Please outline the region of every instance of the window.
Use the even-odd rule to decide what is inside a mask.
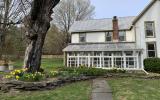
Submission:
[[[136,64],[135,58],[127,57],[126,60],[126,68],[134,68]]]
[[[127,51],[125,52],[126,56],[132,56],[133,55],[133,51]]]
[[[107,42],[112,41],[112,32],[106,32],[106,40]]]
[[[154,22],[150,21],[149,22],[145,22],[145,29],[146,37],[155,37],[154,26]]]
[[[119,31],[119,41],[126,41],[126,31]]]
[[[147,49],[148,57],[156,57],[157,56],[156,53],[156,43],[147,43]]]
[[[80,33],[79,36],[79,42],[82,43],[86,42],[86,34],[84,33]]]

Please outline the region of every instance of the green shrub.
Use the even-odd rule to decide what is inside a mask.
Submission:
[[[79,74],[79,75],[90,76],[103,76],[108,73],[124,73],[127,71],[123,70],[113,69],[109,70],[96,68],[81,67],[75,68],[77,67],[62,67],[62,68],[58,70],[63,71],[65,71],[69,73],[75,73],[75,72]]]
[[[160,73],[160,58],[148,58],[144,60],[144,66],[146,71],[153,72]]]

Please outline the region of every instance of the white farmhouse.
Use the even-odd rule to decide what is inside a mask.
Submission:
[[[70,29],[71,37],[71,43],[63,50],[65,55],[65,64],[69,67],[77,67],[81,66],[101,68],[110,69],[114,68],[130,70],[142,70],[144,69],[143,62],[145,58],[152,57],[160,57],[160,0],[152,0],[148,6],[137,16],[125,17],[118,17],[114,16],[113,18],[101,19],[96,19],[84,21],[76,21],[72,26]]]

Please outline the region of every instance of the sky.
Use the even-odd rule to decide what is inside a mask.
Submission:
[[[114,16],[122,17],[127,16],[137,16],[144,8],[151,0],[90,0],[93,6],[94,4],[95,8],[95,13],[94,17],[95,19],[106,18],[112,18]]]

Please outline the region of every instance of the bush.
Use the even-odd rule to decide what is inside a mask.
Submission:
[[[146,71],[153,72],[160,73],[160,58],[148,58],[144,60],[144,66]]]

